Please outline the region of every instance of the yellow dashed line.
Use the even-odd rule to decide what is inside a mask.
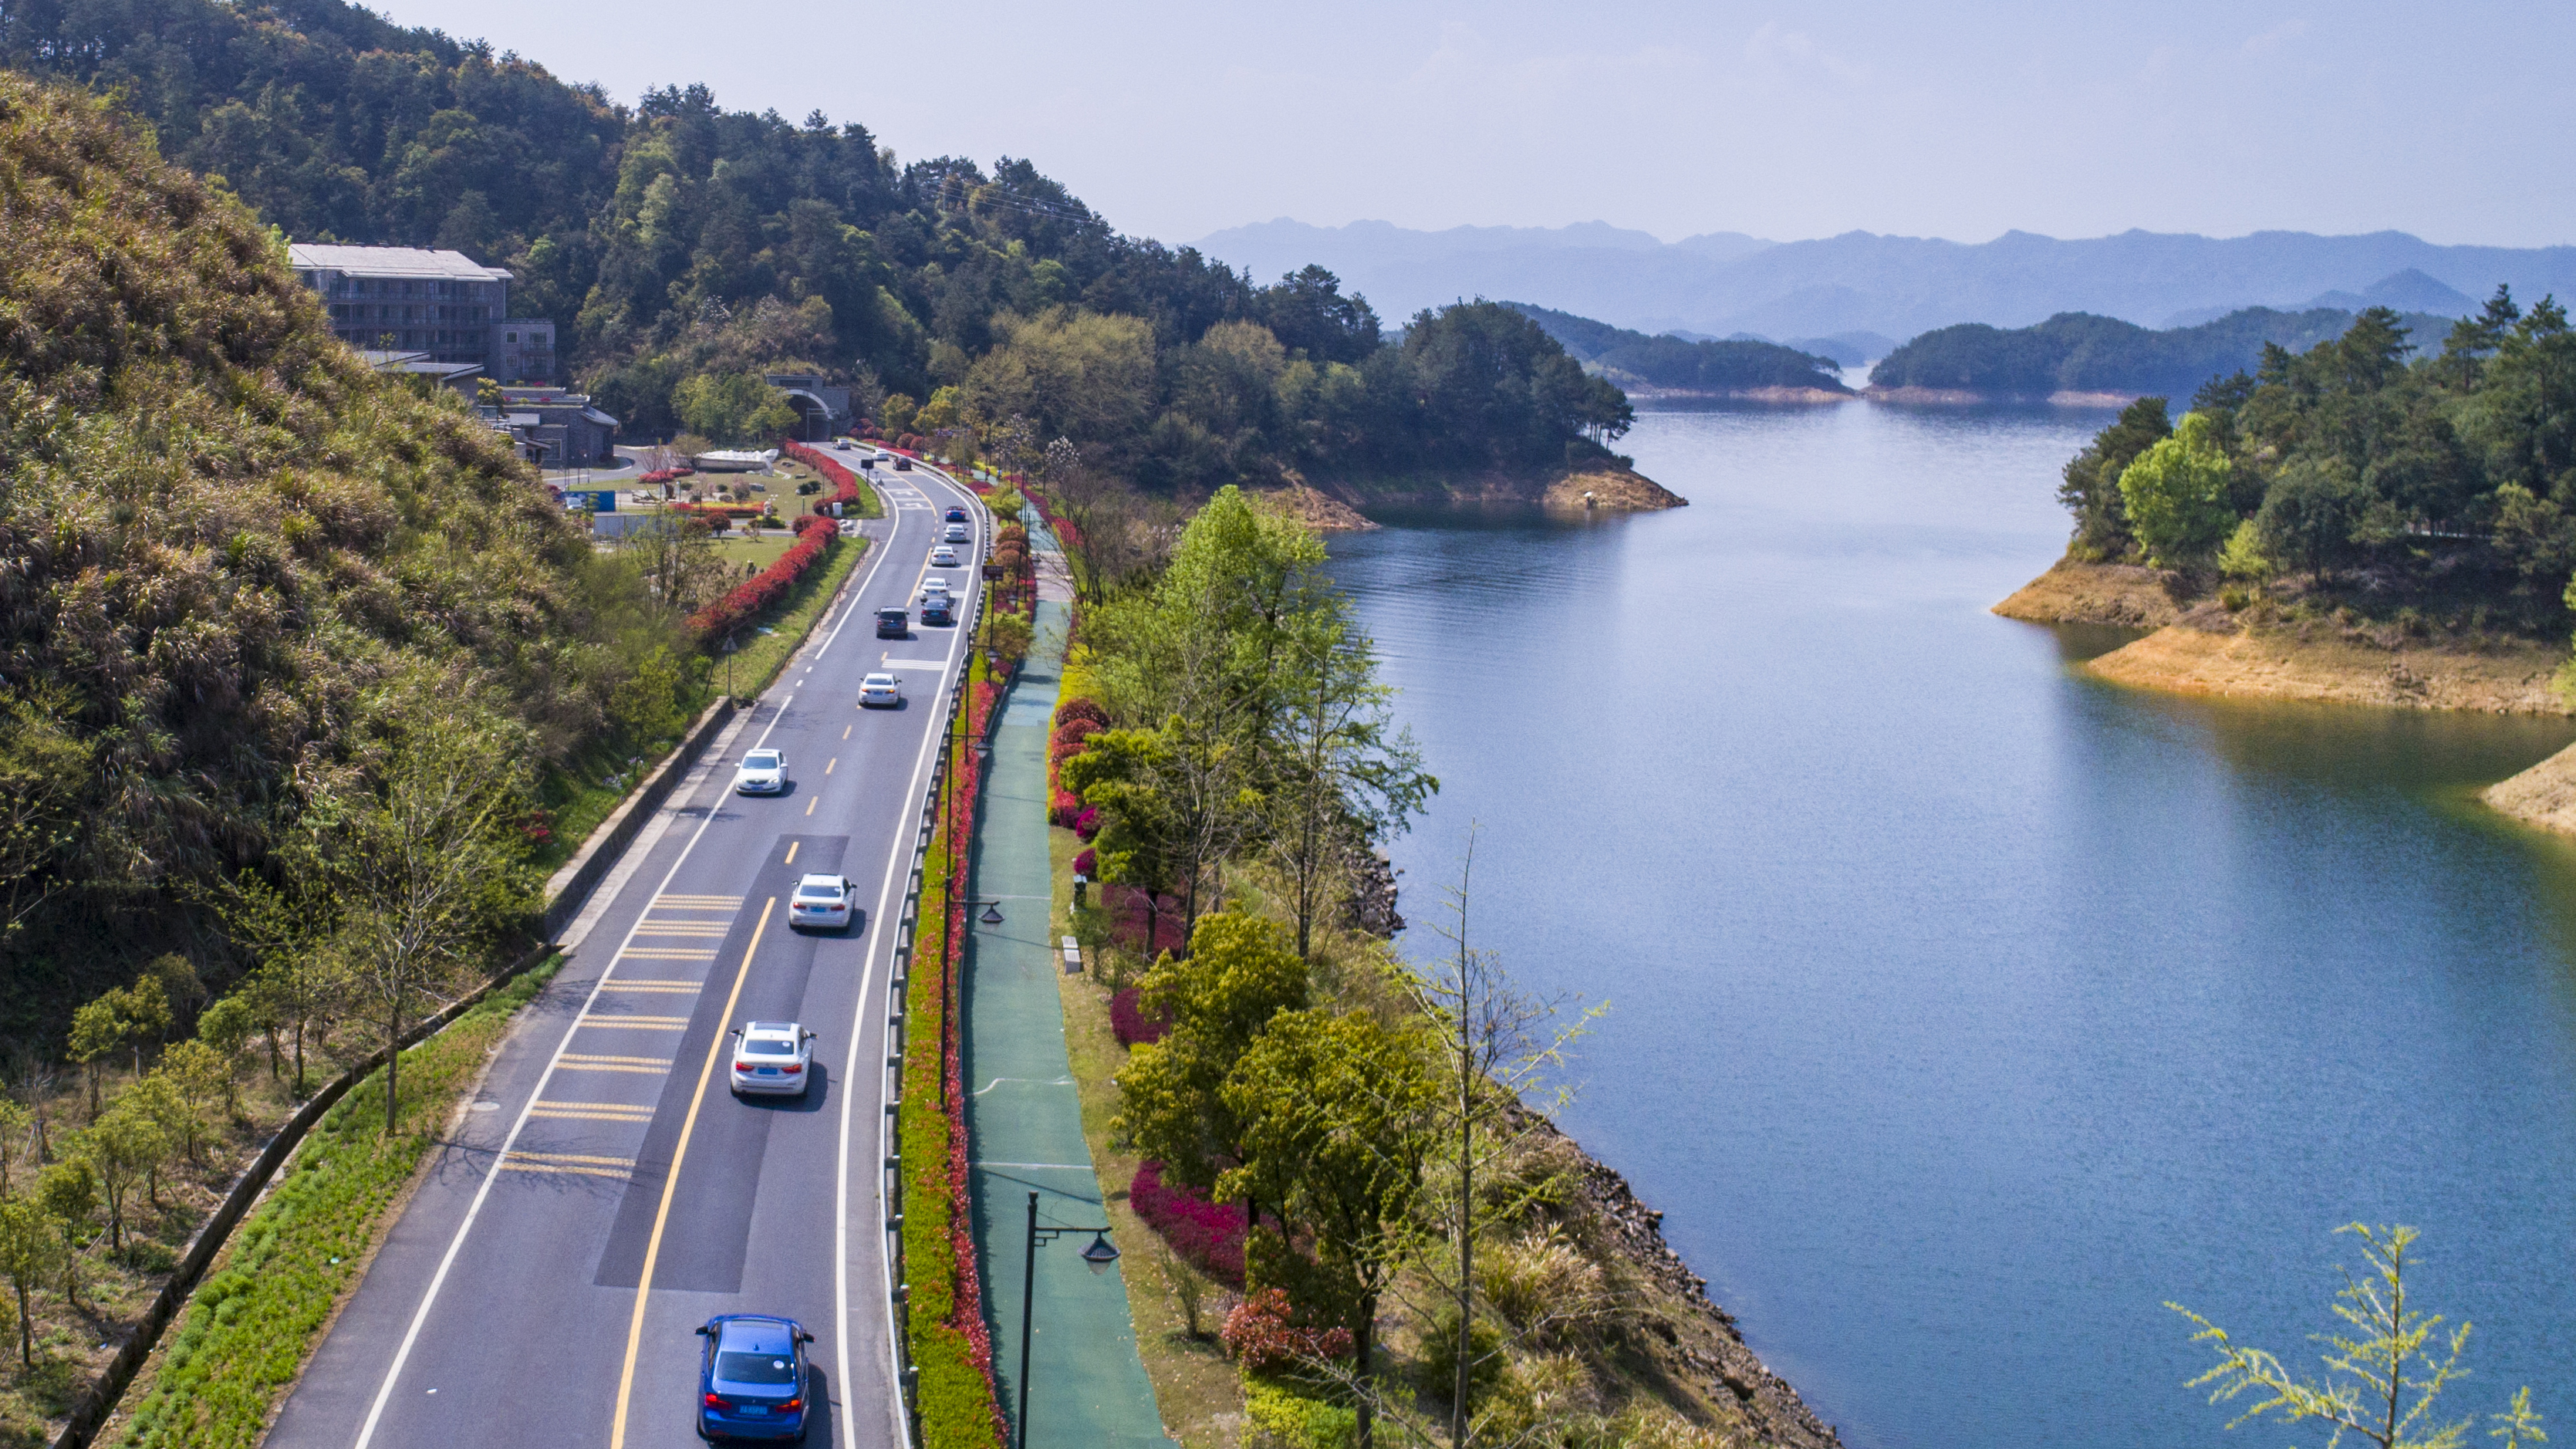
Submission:
[[[809,817],[813,814],[815,808],[819,801],[819,795],[809,800],[807,810],[803,813]],[[793,850],[792,845],[789,860],[792,864]]]
[[[792,864],[802,841],[791,841],[783,863]],[[806,814],[810,815],[819,797],[810,800]]]

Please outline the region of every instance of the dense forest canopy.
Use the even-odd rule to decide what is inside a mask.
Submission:
[[[0,0],[0,60],[112,95],[151,124],[164,156],[225,184],[294,240],[451,247],[515,273],[514,311],[555,318],[569,368],[636,437],[746,428],[761,410],[704,405],[744,390],[688,382],[794,369],[853,382],[862,402],[968,453],[1012,429],[1008,408],[1082,446],[1087,461],[1158,490],[1203,493],[1230,482],[1464,469],[1527,472],[1598,460],[1627,424],[1625,399],[1578,373],[1546,335],[1471,307],[1423,315],[1393,347],[1369,305],[1313,266],[1263,286],[1200,254],[1122,235],[1027,161],[1005,157],[990,168],[949,156],[899,165],[864,126],[722,109],[703,85],[654,89],[631,111],[522,57],[391,24],[339,0]],[[1076,356],[1115,364],[1095,389],[1068,396],[1061,367]]]
[[[665,647],[676,633],[617,562],[599,555],[495,435],[455,400],[377,377],[341,343],[256,216],[212,186],[166,164],[101,102],[0,74],[0,662],[0,956],[12,973],[0,1013],[59,1012],[76,964],[173,946],[224,955],[187,893],[262,863],[281,838],[313,824],[315,806],[365,788],[385,752],[423,731],[491,738],[514,759],[542,766],[620,722],[653,725],[679,708],[687,677]]]
[[[2256,369],[2208,382],[2179,421],[2169,421],[2165,398],[2137,401],[2066,466],[2061,497],[2077,518],[2073,552],[2081,558],[2138,561],[2292,591],[2334,594],[2371,612],[2406,608],[2438,621],[2539,631],[2565,626],[2576,559],[2576,334],[2552,298],[2524,309],[2501,287],[2478,315],[2452,324],[2438,351],[2423,355],[2396,312],[2368,309],[2342,335],[2298,353],[2267,343]]]
[[[2256,306],[2192,327],[2150,330],[2122,320],[2083,313],[2062,313],[2027,328],[2001,329],[1981,324],[1961,324],[1920,334],[1888,354],[1871,372],[1872,387],[1974,392],[1994,399],[2040,399],[2062,391],[2187,396],[2210,379],[2253,367],[2268,345],[2301,351],[2339,335],[2352,325],[2354,314],[2326,307],[2291,313]],[[2419,334],[2446,328],[2452,320],[2410,314],[2401,320]]]
[[[1838,374],[1839,366],[1833,359],[1775,343],[1748,340],[1693,340],[1669,335],[1653,336],[1571,314],[1522,303],[1504,304],[1532,319],[1576,357],[1597,368],[1605,378],[1624,387],[1644,387],[1683,392],[1722,394],[1783,388],[1849,393]]]

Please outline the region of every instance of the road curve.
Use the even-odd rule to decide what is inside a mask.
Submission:
[[[786,1314],[815,1332],[812,1443],[871,1449],[903,1443],[893,1372],[879,1170],[885,1126],[887,988],[903,878],[937,752],[938,708],[967,652],[963,628],[915,628],[907,641],[877,639],[872,610],[916,600],[945,506],[972,500],[954,481],[919,466],[874,475],[889,506],[879,541],[776,685],[711,748],[568,930],[568,962],[516,1021],[477,1100],[458,1118],[284,1407],[266,1443],[276,1449],[427,1449],[555,1443],[654,1446],[693,1444],[699,1323],[719,1312]],[[816,1031],[815,1080],[805,1100],[736,1101],[726,1089],[726,1031],[746,1020],[796,1020]],[[836,872],[860,883],[865,920],[841,935],[802,935],[786,926],[787,897],[805,872]],[[788,794],[757,799],[730,793],[733,764],[756,745],[784,751],[794,782]],[[855,703],[862,674],[889,667],[904,678],[904,708],[861,711]],[[975,540],[965,568],[944,571],[964,595],[989,544],[987,519],[970,505]]]

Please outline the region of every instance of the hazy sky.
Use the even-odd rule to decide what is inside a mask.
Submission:
[[[1416,227],[1605,220],[1667,237],[1729,229],[1785,240],[1859,229],[1979,241],[2013,228],[2071,237],[2124,231],[2407,230],[2434,241],[2534,245],[2576,241],[2576,5],[2561,3],[2269,3],[2265,0],[1945,5],[1859,0],[1833,7],[1634,0],[1569,3],[1313,0],[1295,5],[1132,3],[1110,6],[1004,0],[894,5],[758,0],[378,0],[393,19],[486,38],[630,102],[646,85],[704,80],[724,105],[863,122],[902,157],[1026,155],[1126,231],[1177,241],[1281,214],[1324,225],[1371,217]]]

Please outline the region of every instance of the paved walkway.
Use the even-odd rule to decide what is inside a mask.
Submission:
[[[1048,935],[1051,891],[1044,756],[1069,617],[1066,603],[1042,596],[1035,643],[1002,713],[972,858],[974,901],[966,959],[963,1061],[968,1090],[969,1149],[975,1163],[973,1226],[983,1262],[998,1379],[1006,1412],[1018,1411],[1028,1193],[1037,1192],[1039,1226],[1096,1227],[1107,1221],[1082,1129],[1079,1098],[1070,1073],[1056,978],[1062,956]],[[1080,1256],[1091,1235],[1075,1232],[1037,1246],[1027,1446],[1168,1446],[1136,1341],[1118,1268],[1095,1277]],[[976,922],[985,901],[997,901],[1004,924]],[[1042,576],[1053,543],[1039,535]]]

